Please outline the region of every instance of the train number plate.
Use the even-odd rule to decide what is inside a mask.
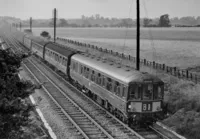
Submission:
[[[148,111],[152,111],[152,103],[148,102],[143,102],[142,105],[142,111],[145,111],[143,112]]]

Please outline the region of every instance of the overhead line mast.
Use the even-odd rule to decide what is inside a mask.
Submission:
[[[138,70],[140,70],[140,0],[136,0],[136,5],[137,13],[136,11],[137,15],[137,28],[136,43],[136,48],[137,46],[136,51],[136,70],[140,71]]]

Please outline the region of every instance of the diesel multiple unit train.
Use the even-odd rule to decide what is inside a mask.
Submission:
[[[87,53],[80,52],[74,49],[68,47],[64,48],[55,43],[45,41],[38,37],[31,36],[25,35],[21,32],[17,32],[13,34],[15,38],[22,43],[31,51],[36,53],[37,55],[56,67],[59,70],[66,74],[70,81],[74,82],[82,88],[83,93],[85,93],[102,106],[126,123],[130,125],[134,125],[140,123],[152,123],[156,121],[157,117],[162,114],[162,108],[164,93],[164,83],[160,79],[155,76],[128,68],[101,58]]]

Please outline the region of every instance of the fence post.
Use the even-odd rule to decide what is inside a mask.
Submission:
[[[155,68],[155,61],[153,61],[153,68]]]
[[[107,53],[107,49],[105,49],[106,54]]]
[[[121,54],[122,58],[124,58],[124,54],[123,53]]]
[[[166,66],[166,70],[168,74],[168,66]]]
[[[193,77],[192,73],[190,73],[191,81],[193,78]]]
[[[151,62],[153,63],[153,68],[155,68],[155,61]]]
[[[177,73],[178,79],[180,75],[179,70],[178,68],[177,71]]]
[[[198,83],[198,78],[196,74],[195,77],[195,82]]]
[[[144,59],[144,65],[146,65],[146,59]]]
[[[188,80],[189,76],[189,72],[190,71],[186,70],[186,77]]]
[[[172,67],[169,67],[169,71],[172,76]]]
[[[182,69],[182,77],[184,77],[184,71]]]

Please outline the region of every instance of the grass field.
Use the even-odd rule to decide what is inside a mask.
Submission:
[[[151,61],[156,61],[160,63],[164,63],[170,66],[176,66],[184,69],[189,68],[195,67],[200,65],[200,28],[141,28],[141,58],[145,58]],[[136,33],[136,29],[116,28],[57,28],[57,36],[69,38],[80,41],[89,43],[105,48],[112,49],[119,52],[124,53],[135,56],[136,41],[135,37]],[[53,36],[53,28],[34,28],[33,31],[35,35],[39,35],[42,31],[46,30]]]

